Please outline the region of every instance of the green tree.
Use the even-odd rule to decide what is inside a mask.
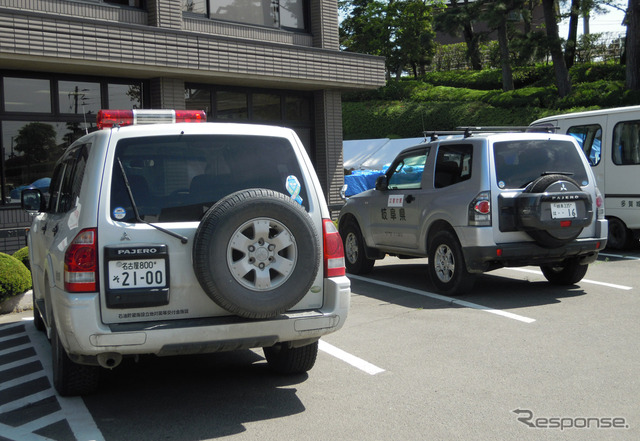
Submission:
[[[405,69],[409,69],[416,76],[425,71],[425,67],[429,64],[435,51],[435,34],[432,27],[433,17],[433,5],[425,0],[392,0],[388,2],[377,0],[355,0],[351,2],[339,2],[340,11],[346,16],[340,24],[340,43],[344,50],[382,56],[386,59],[387,76],[395,75],[399,76]]]
[[[626,87],[631,90],[640,90],[640,42],[637,40],[640,35],[640,0],[628,0],[628,7],[625,21],[627,27],[626,50]]]
[[[562,42],[559,36],[558,23],[557,24],[558,16],[556,12],[556,4],[555,0],[542,0],[545,23],[549,48],[551,54],[558,91],[560,98],[567,96],[571,90],[571,84],[569,74],[562,51]]]
[[[480,43],[484,34],[476,32],[474,28],[474,23],[478,17],[480,3],[473,1],[465,0],[461,3],[457,0],[451,0],[448,7],[440,11],[435,20],[436,24],[436,30],[447,33],[452,36],[463,36],[467,48],[466,55],[469,62],[473,70],[482,70],[482,60],[480,50]]]

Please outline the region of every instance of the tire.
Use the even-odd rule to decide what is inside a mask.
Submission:
[[[360,228],[354,221],[347,222],[340,233],[343,239],[344,250],[345,254],[345,264],[347,272],[358,275],[370,273],[375,264],[375,260],[367,258],[365,251],[365,245]]]
[[[580,265],[576,259],[570,260],[554,265],[544,265],[540,267],[545,278],[551,283],[555,285],[572,285],[580,281],[585,275],[588,269],[588,265]]]
[[[202,220],[196,232],[193,249],[193,265],[196,276],[202,288],[211,299],[222,308],[241,317],[255,319],[276,317],[297,304],[308,292],[316,278],[321,262],[321,249],[318,235],[309,215],[298,203],[281,193],[266,189],[247,189],[227,196],[210,208]]]
[[[319,343],[316,340],[314,343],[299,347],[291,347],[286,343],[280,343],[274,346],[262,348],[270,368],[275,372],[282,374],[300,374],[308,371],[314,366],[317,356]]]
[[[608,231],[607,248],[618,250],[624,250],[632,247],[634,239],[634,236],[632,231],[628,229],[623,221],[614,217],[608,218]]]
[[[541,229],[525,230],[540,246],[546,248],[558,248],[576,239],[582,231],[583,227],[571,227],[569,228],[553,229],[545,230]],[[574,180],[567,176],[559,174],[551,174],[542,176],[533,182],[524,190],[523,194],[538,193],[544,193],[555,184],[563,181],[567,183],[570,191],[581,191],[579,184]]]
[[[431,280],[439,293],[450,295],[459,295],[464,293],[471,289],[475,281],[475,274],[468,273],[461,247],[453,232],[443,230],[436,233],[430,241],[428,249],[428,269]]]
[[[95,392],[99,386],[100,370],[99,366],[92,366],[77,364],[71,360],[62,345],[54,322],[52,322],[52,330],[51,335],[53,383],[59,395],[64,396],[69,396],[86,395]]]
[[[36,303],[35,292],[32,291],[33,314],[33,320],[34,326],[37,330],[42,332],[45,331],[45,324],[41,314],[38,308]]]

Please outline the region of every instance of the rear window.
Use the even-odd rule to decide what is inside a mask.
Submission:
[[[131,188],[135,202],[141,217],[148,222],[165,222],[198,221],[213,204],[230,193],[247,188],[268,188],[288,195],[287,180],[297,179],[302,187],[297,200],[308,210],[308,197],[298,162],[291,145],[287,139],[274,137],[227,135],[181,135],[132,138],[119,141],[116,147],[116,158],[113,167],[110,213],[114,221],[135,222],[135,215],[119,163],[121,163]]]
[[[494,144],[494,157],[496,172],[497,184],[499,188],[508,189],[524,188],[531,182],[546,174],[558,173],[567,175],[584,187],[588,183],[588,177],[579,152],[573,143],[568,141],[548,140],[520,140],[514,141],[498,142]]]

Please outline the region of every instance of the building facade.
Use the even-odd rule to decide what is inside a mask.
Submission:
[[[209,121],[228,121],[284,125],[296,130],[312,158],[329,204],[340,204],[339,191],[343,181],[341,92],[347,90],[376,88],[384,85],[384,59],[376,57],[339,51],[337,0],[144,0],[0,0],[0,139],[2,146],[0,177],[0,251],[10,251],[24,245],[24,227],[30,220],[19,208],[19,191],[30,184],[46,188],[56,160],[69,144],[88,131],[95,130],[95,115],[100,108],[165,108],[206,110]]]

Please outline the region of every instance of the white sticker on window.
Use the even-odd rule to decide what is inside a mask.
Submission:
[[[126,210],[122,207],[116,207],[113,211],[113,217],[118,220],[124,219],[126,215]]]
[[[388,200],[388,207],[403,207],[403,203],[404,199],[403,195],[389,195]]]

